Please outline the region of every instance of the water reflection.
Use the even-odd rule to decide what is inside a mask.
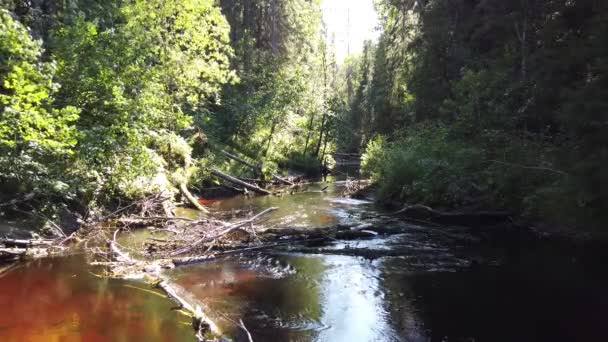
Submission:
[[[89,272],[83,259],[79,257],[55,258],[29,262],[3,275],[0,279],[0,341],[192,341],[192,331],[188,319],[171,310],[173,303],[162,296],[147,289],[146,285],[141,283],[98,278]]]
[[[167,273],[211,310],[210,314],[228,335],[242,338],[242,332],[223,315],[236,320],[242,318],[256,341],[394,341],[417,342],[440,341],[569,341],[608,341],[608,328],[603,321],[608,315],[608,274],[603,263],[607,256],[605,246],[566,246],[549,242],[516,241],[479,245],[446,238],[449,227],[432,228],[404,224],[405,234],[358,241],[343,241],[326,248],[328,252],[347,253],[350,248],[399,252],[392,256],[371,260],[343,255],[260,254],[233,258],[175,269]],[[189,320],[169,310],[172,304],[168,299],[148,291],[143,283],[102,279],[91,275],[83,260],[78,257],[35,261],[11,271],[0,278],[0,341],[192,341]],[[320,191],[327,184],[314,184],[299,194],[248,198],[238,197],[209,204],[215,210],[242,210],[255,213],[273,205],[281,207],[265,224],[311,226],[358,221],[377,212],[372,203],[342,199],[339,185],[333,185],[325,192]],[[156,233],[142,230],[125,236],[124,244],[139,244]]]
[[[375,212],[379,209],[371,202],[349,199],[340,195],[344,188],[344,183],[331,183],[320,182],[300,186],[291,194],[287,193],[283,195],[271,196],[256,196],[252,197],[238,196],[214,202],[210,208],[220,212],[228,212],[236,210],[247,213],[256,213],[270,207],[280,208],[266,217],[265,225],[269,226],[312,227],[331,225],[345,221],[357,220],[371,212]]]
[[[371,262],[356,258],[341,256],[335,256],[325,260],[328,269],[323,279],[321,292],[322,294],[323,312],[321,320],[327,325],[328,329],[320,331],[316,339],[318,341],[392,341],[398,339],[387,318],[387,313],[383,306],[384,292],[379,283],[379,269],[368,264]]]
[[[235,318],[242,317],[256,339],[263,341],[398,341],[399,337],[390,324],[390,314],[384,306],[385,293],[380,284],[380,270],[369,261],[358,258],[342,256],[284,256],[264,257],[262,262],[242,262],[238,260],[225,260],[218,263],[192,266],[175,270],[172,275],[180,285],[191,291],[200,300],[207,303],[212,311],[221,312]],[[224,329],[230,330],[230,323],[224,320]],[[286,268],[293,272],[283,272]],[[239,330],[232,327],[232,332]]]
[[[588,263],[559,256],[562,249],[547,251],[540,248],[519,252],[518,258],[504,260],[501,265],[452,265],[447,268],[436,268],[437,261],[430,259],[425,269],[418,265],[421,261],[398,257],[387,257],[372,261],[350,256],[320,255],[289,255],[259,256],[248,259],[229,259],[213,264],[192,266],[174,271],[171,275],[214,310],[223,312],[236,319],[242,318],[257,341],[397,341],[416,342],[439,341],[600,341],[608,339],[608,329],[601,321],[608,315],[608,279],[595,262],[591,272]],[[530,260],[523,264],[520,259]]]

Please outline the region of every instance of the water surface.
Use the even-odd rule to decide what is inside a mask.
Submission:
[[[106,279],[96,276],[94,269],[87,267],[84,258],[78,256],[43,259],[24,263],[12,270],[0,275],[0,341],[192,341],[192,329],[188,318],[171,309],[175,304],[147,285],[140,282]]]
[[[338,241],[322,248],[327,254],[297,252],[286,250],[243,255],[168,271],[166,275],[174,280],[216,320],[227,334],[237,341],[243,340],[244,334],[233,322],[242,319],[256,341],[421,341],[608,341],[608,326],[604,322],[608,314],[608,271],[603,262],[608,255],[603,244],[549,241],[516,235],[503,239],[485,241],[476,236],[460,239],[449,238],[452,227],[424,227],[401,222],[403,234],[356,241]],[[174,304],[141,282],[99,279],[79,256],[32,261],[0,276],[0,341],[193,341],[189,319],[170,309]],[[294,194],[249,198],[242,196],[207,203],[214,212],[237,218],[275,206],[281,208],[267,217],[264,225],[279,227],[314,227],[337,224],[356,224],[375,220],[383,211],[372,203],[344,198],[341,194],[343,185],[317,183],[302,187]],[[361,249],[391,253],[384,257],[379,253],[366,258],[349,254]],[[128,236],[137,244],[142,243],[151,232],[142,231]]]

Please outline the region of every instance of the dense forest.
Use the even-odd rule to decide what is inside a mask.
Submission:
[[[362,171],[378,184],[381,199],[451,208],[505,209],[527,217],[588,229],[607,223],[608,141],[606,130],[608,106],[608,4],[599,0],[553,1],[447,0],[443,1],[379,0],[375,3],[381,22],[379,41],[366,42],[363,52],[337,62],[330,37],[322,21],[319,1],[301,0],[154,0],[110,1],[88,0],[1,0],[0,5],[0,183],[3,211],[37,211],[36,217],[53,218],[65,209],[87,216],[122,201],[130,201],[163,191],[178,194],[181,189],[198,189],[218,183],[210,171],[215,168],[245,177],[247,170],[219,152],[227,150],[263,165],[262,178],[292,170],[317,176],[335,153],[362,153]]]
[[[333,143],[328,134],[327,95],[329,91],[328,70],[335,65],[320,29],[320,3],[302,0],[253,2],[200,0],[160,1],[3,1],[0,47],[2,119],[0,125],[0,180],[4,199],[25,208],[33,207],[51,218],[61,207],[85,213],[122,200],[132,200],[162,191],[175,193],[183,185],[198,187],[210,180],[209,167],[227,168],[235,167],[217,155],[223,149],[232,149],[241,154],[264,162],[264,173],[276,173],[279,164],[318,173],[319,164],[310,164],[328,153]]]
[[[359,135],[348,147],[352,150],[365,145],[364,168],[379,181],[384,196],[445,206],[481,206],[507,209],[563,225],[574,225],[584,228],[600,227],[607,222],[608,142],[605,130],[608,123],[608,76],[606,67],[608,47],[604,42],[608,34],[608,4],[604,1],[587,0],[573,1],[532,0],[518,1],[404,1],[378,1],[377,6],[382,18],[383,34],[377,43],[368,45],[365,52],[351,66],[358,70],[358,85],[350,98],[349,117]]]
[[[608,231],[608,0],[0,0],[0,341],[8,341],[468,341],[608,341],[608,333],[601,318],[608,316]]]

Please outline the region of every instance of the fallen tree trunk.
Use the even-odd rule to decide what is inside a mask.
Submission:
[[[273,193],[269,191],[261,188],[255,185],[245,182],[234,177],[221,172],[219,170],[215,169],[211,169],[211,173],[214,175],[223,179],[230,182],[241,186],[257,193],[265,195],[269,195]]]
[[[167,280],[163,280],[156,285],[163,290],[167,295],[167,296],[175,301],[179,304],[181,309],[189,312],[192,316],[193,322],[193,326],[196,332],[196,336],[199,341],[205,341],[203,335],[205,331],[209,331],[217,336],[221,336],[222,332],[214,322],[206,315],[203,312],[199,305],[189,303],[189,302],[179,295],[178,287],[175,285],[171,285]]]
[[[0,259],[2,255],[3,256],[11,258],[9,257],[18,257],[25,256],[27,252],[27,249],[19,248],[0,248]]]
[[[260,164],[254,164],[243,159],[228,152],[224,150],[220,151],[228,157],[244,165],[245,165],[254,170],[256,176],[262,176],[262,165]],[[294,185],[294,183],[275,174],[272,174],[272,178],[278,180],[278,181],[287,185]],[[263,179],[260,181],[264,181]]]
[[[40,248],[35,247],[31,248],[0,248],[0,261],[11,260],[15,260],[25,258],[35,258],[46,257],[52,255],[52,252],[47,248]]]
[[[143,272],[160,288],[166,293],[168,297],[174,300],[180,305],[180,309],[183,309],[191,314],[193,318],[193,328],[195,329],[196,335],[198,341],[207,341],[203,336],[204,332],[208,331],[217,336],[222,336],[222,333],[215,323],[206,315],[203,312],[199,305],[192,304],[183,298],[179,293],[185,291],[178,291],[178,286],[172,284],[167,280],[161,278],[158,273],[160,265],[159,263],[146,265],[146,262],[133,258],[127,253],[122,251],[116,242],[116,238],[119,230],[115,230],[112,238],[109,242],[111,250],[115,255],[115,257],[118,262],[114,267],[121,269],[126,264],[134,269],[143,268]]]
[[[394,215],[400,215],[418,220],[424,220],[439,224],[448,225],[479,226],[489,225],[506,222],[509,220],[510,214],[507,212],[496,211],[460,212],[443,212],[435,210],[427,206],[421,205],[410,205],[394,213]]]
[[[275,174],[272,174],[272,177],[277,180],[287,185],[293,186],[294,184],[294,183]]]
[[[0,245],[3,245],[7,247],[22,247],[24,248],[36,246],[51,246],[54,242],[53,240],[31,239],[30,240],[26,239],[0,239]]]
[[[256,165],[247,161],[243,159],[224,150],[220,151],[229,158],[238,162],[250,168],[254,171],[256,175],[261,175],[262,173],[262,168],[261,164]]]
[[[116,229],[113,235],[113,239],[109,242],[111,250],[116,254],[116,257],[117,261],[132,264],[138,263],[138,261],[132,258],[126,253],[121,251],[116,242],[117,233],[119,232],[119,229]]]
[[[192,205],[197,209],[205,213],[208,213],[207,209],[202,206],[198,201],[189,191],[185,183],[181,183],[179,187],[181,192]]]

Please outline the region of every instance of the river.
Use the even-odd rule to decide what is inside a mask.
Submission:
[[[288,249],[239,256],[177,268],[166,273],[192,297],[205,304],[205,309],[233,340],[242,340],[243,332],[230,322],[241,319],[256,341],[608,341],[608,325],[603,323],[608,314],[608,272],[603,262],[606,258],[605,248],[591,244],[516,236],[506,240],[479,241],[477,237],[455,241],[445,237],[442,229],[400,223],[406,228],[403,234],[352,241],[338,241],[321,254],[295,252]],[[82,255],[29,261],[0,274],[0,341],[193,341],[189,318],[172,309],[174,303],[142,281],[99,278],[96,268],[87,266]],[[303,186],[294,194],[250,198],[241,196],[208,203],[211,209],[226,216],[257,212],[272,206],[280,207],[262,223],[271,226],[317,227],[331,224],[368,222],[384,212],[373,203],[341,197],[341,183],[317,183]],[[390,256],[369,258],[349,255],[354,250],[401,251]],[[139,242],[146,233],[140,232],[127,239]]]

